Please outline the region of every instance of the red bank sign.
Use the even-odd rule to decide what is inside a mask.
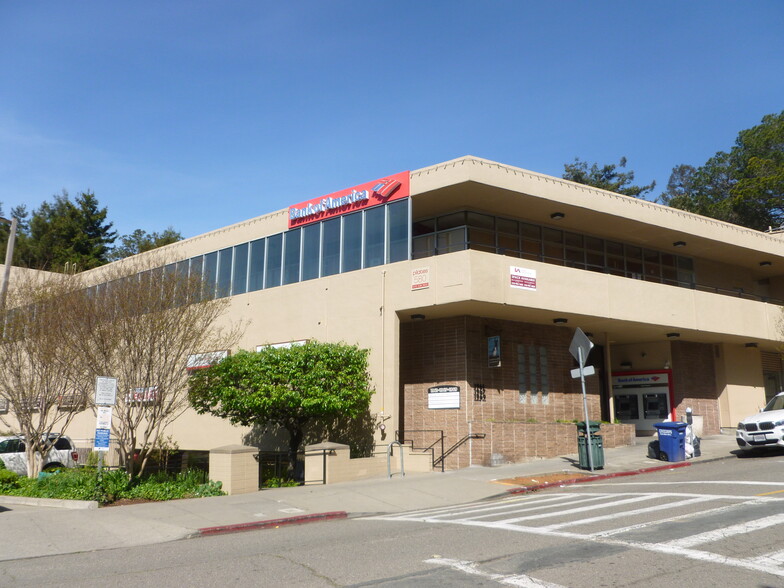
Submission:
[[[292,228],[382,204],[408,197],[410,193],[410,173],[406,171],[400,173],[307,201],[290,207],[288,226]]]

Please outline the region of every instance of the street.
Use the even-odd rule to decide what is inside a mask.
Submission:
[[[344,586],[358,585],[381,586],[566,586],[576,588],[610,586],[784,586],[784,456],[776,454],[761,457],[723,460],[664,472],[575,485],[501,499],[419,511],[193,539],[142,547],[2,562],[0,566],[1,586],[223,586],[227,585]]]

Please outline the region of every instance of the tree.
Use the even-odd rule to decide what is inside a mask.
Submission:
[[[778,114],[767,114],[758,126],[740,132],[730,153],[719,151],[702,166],[697,168],[681,165],[674,167],[667,189],[658,199],[664,204],[758,230],[766,230],[770,227],[780,227],[784,221],[784,111]]]
[[[0,322],[3,326],[0,336],[0,399],[5,401],[14,424],[5,418],[0,418],[4,425],[24,434],[27,458],[28,476],[35,477],[39,472],[43,458],[50,450],[57,438],[50,438],[51,434],[63,433],[75,415],[86,407],[91,374],[64,349],[63,342],[71,337],[78,320],[71,312],[75,309],[84,307],[86,292],[78,278],[72,275],[51,275],[44,278],[37,276],[17,279],[8,294],[7,305],[0,310]]]
[[[193,375],[190,381],[190,400],[197,412],[212,414],[241,425],[274,425],[284,428],[289,434],[289,475],[293,474],[306,426],[313,421],[334,419],[339,416],[357,417],[367,411],[372,393],[367,367],[368,351],[355,346],[311,341],[304,344],[283,348],[266,347],[257,352],[241,351]]]
[[[163,265],[158,255],[131,263],[124,263],[100,275],[106,282],[89,290],[84,309],[74,313],[80,318],[62,345],[76,362],[87,366],[92,377],[108,376],[117,378],[118,394],[112,421],[112,434],[118,440],[120,462],[132,476],[142,473],[166,429],[189,407],[187,359],[192,354],[228,349],[236,344],[242,329],[241,323],[221,329],[217,324],[229,305],[227,297],[219,299],[205,294],[202,276],[188,276],[173,264]]]
[[[610,164],[599,167],[598,163],[593,163],[589,168],[588,163],[576,158],[573,164],[565,164],[563,178],[568,180],[613,192],[640,198],[655,188],[656,182],[643,186],[633,185],[635,175],[633,171],[621,172],[618,168],[625,169],[627,160],[622,156],[618,165]]]
[[[107,263],[110,247],[116,238],[116,232],[112,231],[112,222],[106,222],[107,208],[100,208],[96,196],[91,192],[81,192],[73,202],[65,190],[61,195],[54,195],[54,202],[44,202],[32,215],[29,226],[29,241],[26,253],[27,257],[22,259],[22,263],[27,267],[52,271],[62,271],[66,267],[76,267],[82,270],[94,268]]]
[[[180,241],[184,237],[171,226],[160,233],[156,232],[148,233],[141,229],[136,229],[133,233],[120,237],[121,245],[117,246],[110,254],[110,260],[118,260],[151,250],[160,247]]]

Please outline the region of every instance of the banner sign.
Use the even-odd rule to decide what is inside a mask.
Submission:
[[[406,171],[388,177],[373,181],[294,205],[289,207],[288,229],[319,221],[408,197],[410,193],[410,173]]]
[[[500,367],[501,365],[500,336],[487,337],[488,349],[488,367],[493,368]]]

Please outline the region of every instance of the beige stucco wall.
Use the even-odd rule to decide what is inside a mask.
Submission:
[[[721,427],[734,428],[739,421],[746,417],[759,411],[765,404],[765,394],[759,350],[755,348],[750,348],[740,345],[731,345],[726,344],[720,346],[722,361],[717,362],[717,384],[721,390],[720,402],[721,416]]]
[[[733,426],[736,420],[756,409],[763,394],[760,368],[749,360],[744,343],[755,341],[761,350],[777,350],[776,324],[781,308],[771,304],[473,251],[461,252],[394,264],[231,297],[226,321],[247,323],[239,348],[255,349],[257,345],[312,338],[327,341],[342,341],[370,349],[370,373],[376,390],[371,411],[393,417],[386,423],[389,434],[398,426],[399,381],[398,372],[399,322],[410,320],[411,314],[424,314],[428,319],[468,314],[551,325],[554,317],[568,318],[567,328],[580,327],[604,339],[614,367],[624,360],[624,350],[636,355],[633,369],[661,369],[667,348],[666,332],[679,331],[681,340],[719,344],[724,352],[717,362],[717,380],[721,388],[722,426]],[[566,214],[557,227],[693,257],[702,281],[722,287],[755,288],[761,280],[770,279],[772,294],[784,291],[784,241],[780,238],[651,203],[472,157],[468,157],[411,172],[413,214],[438,213],[469,208],[553,226],[550,215],[555,209]],[[138,258],[162,256],[168,263],[284,231],[288,217],[284,209],[177,243]],[[182,448],[199,449],[241,443],[249,430],[188,411],[170,430]],[[516,290],[509,285],[510,265],[537,270],[537,291]],[[94,418],[91,412],[78,417],[69,433],[75,437],[92,437]],[[430,288],[411,291],[411,271],[417,268],[429,268]],[[85,272],[86,279],[98,282],[106,268]],[[686,241],[685,248],[671,249],[675,240]],[[759,266],[761,259],[772,260],[772,266]]]

